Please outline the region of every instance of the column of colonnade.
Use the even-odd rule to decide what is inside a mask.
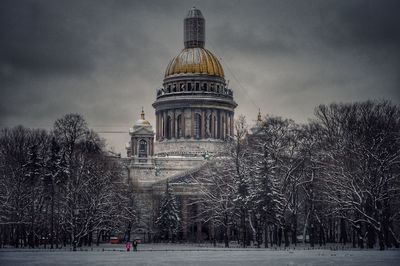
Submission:
[[[209,138],[220,139],[224,139],[228,136],[234,136],[234,121],[233,112],[224,110],[212,109],[210,113],[206,111],[208,110],[203,108],[198,112],[201,116],[201,125],[200,138],[204,140],[207,136],[207,127],[210,134]],[[184,138],[186,135],[186,127],[184,109],[175,109],[169,114],[167,110],[156,112],[156,140],[165,139],[168,135],[167,128],[171,130],[170,138],[175,140],[178,136],[178,131],[181,127],[181,133],[180,138]],[[191,121],[190,137],[195,137],[195,132],[196,112],[192,109],[190,121]],[[179,121],[178,120],[179,114],[181,117],[181,124],[178,125]],[[166,126],[169,120],[171,125]],[[171,118],[168,120],[168,115]],[[206,117],[208,114],[210,118]]]

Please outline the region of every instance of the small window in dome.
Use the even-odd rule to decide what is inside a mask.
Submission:
[[[203,83],[203,91],[207,91],[207,83]]]
[[[196,88],[196,91],[199,91],[200,87],[200,84],[198,83],[195,84]]]
[[[144,140],[140,140],[139,143],[139,157],[147,157],[147,142]]]
[[[192,84],[190,83],[187,84],[188,91],[191,91],[192,89]]]

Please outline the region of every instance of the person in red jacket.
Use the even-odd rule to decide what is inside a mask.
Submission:
[[[128,241],[125,245],[127,252],[129,252],[131,247],[131,243],[129,242]]]

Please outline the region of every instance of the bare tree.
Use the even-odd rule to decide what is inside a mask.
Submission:
[[[343,104],[317,107],[316,114],[318,121],[326,132],[325,146],[320,163],[324,166],[324,173],[326,184],[325,191],[329,202],[335,206],[335,214],[351,223],[357,230],[360,246],[363,246],[363,230],[367,237],[367,244],[370,248],[374,246],[377,235],[380,248],[383,249],[387,246],[398,245],[391,223],[400,210],[391,208],[400,192],[399,181],[399,135],[400,129],[399,116],[399,108],[387,102],[369,102],[347,105]]]

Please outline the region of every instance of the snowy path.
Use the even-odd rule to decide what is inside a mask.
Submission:
[[[254,249],[249,249],[245,250],[237,249],[224,250],[218,249],[199,249],[195,251],[188,247],[187,249],[177,250],[162,251],[158,248],[147,247],[138,252],[127,252],[116,250],[103,251],[99,249],[92,251],[79,251],[75,252],[65,251],[33,250],[0,250],[0,265],[18,265],[22,266],[27,265],[39,266],[54,265],[160,265],[164,266],[171,265],[191,265],[195,266],[200,265],[258,265],[316,265],[320,266],[329,265],[372,265],[376,266],[385,265],[400,265],[400,251],[396,250],[382,251],[372,250],[368,251],[352,250],[341,251],[317,250],[277,251],[272,250]]]

